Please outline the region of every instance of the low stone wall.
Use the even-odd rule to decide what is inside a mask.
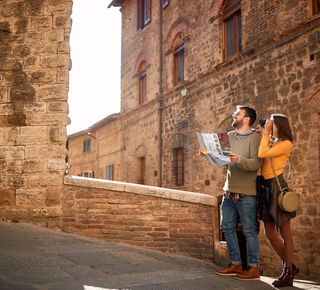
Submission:
[[[66,176],[64,180],[63,223],[63,231],[70,233],[87,236],[112,242],[129,244],[149,249],[212,261],[214,257],[214,206],[217,202],[215,197],[207,195],[169,189],[110,181],[70,176]]]

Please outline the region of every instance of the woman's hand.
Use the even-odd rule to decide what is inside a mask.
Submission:
[[[272,131],[273,123],[271,120],[267,120],[265,124],[265,127],[264,136],[268,136],[271,135]]]

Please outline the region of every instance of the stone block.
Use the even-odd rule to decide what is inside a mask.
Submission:
[[[49,101],[67,101],[68,93],[68,87],[62,84],[58,84],[60,85],[47,85],[41,86],[37,92],[37,96],[38,95],[40,100]]]
[[[23,173],[25,174],[34,173],[38,173],[45,172],[47,164],[47,160],[41,160],[43,161],[35,160],[28,160],[23,162]]]
[[[14,106],[14,111],[18,114],[28,114],[41,113],[45,113],[46,111],[46,105],[45,103],[35,102],[26,102],[21,103],[15,103]]]
[[[59,206],[61,204],[62,194],[62,190],[57,188],[58,189],[48,189],[45,198],[45,205],[48,206]]]
[[[0,127],[17,127],[26,126],[26,115],[22,114],[16,114],[14,115],[0,116]]]
[[[48,142],[47,127],[43,126],[29,126],[21,128],[21,140],[22,144],[35,146],[33,145],[41,145],[48,144]]]
[[[67,102],[51,102],[47,104],[47,111],[50,112],[55,112],[60,113],[62,112],[68,114],[69,110],[69,106]]]
[[[50,30],[52,29],[52,17],[50,16],[38,16],[36,17],[32,17],[31,22],[31,27],[32,31]]]
[[[16,194],[16,205],[19,206],[25,207],[32,206],[30,207],[37,206],[43,206],[45,203],[45,189],[17,189]]]
[[[3,206],[14,206],[16,203],[16,190],[12,189],[0,189],[0,205]]]
[[[31,213],[32,217],[37,218],[47,218],[60,217],[62,216],[61,207],[44,207],[40,208],[35,208],[31,209]]]
[[[10,90],[10,97],[12,102],[31,102],[35,101],[36,93],[35,89],[32,86],[28,85],[21,85],[23,86],[12,87]]]
[[[50,69],[55,68],[64,68],[69,69],[70,65],[70,58],[69,54],[62,54],[58,55],[46,56],[42,57],[40,64],[41,67]],[[63,39],[62,39],[58,41],[63,41]]]

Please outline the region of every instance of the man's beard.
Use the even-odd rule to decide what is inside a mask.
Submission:
[[[232,124],[232,126],[236,129],[238,129],[242,127],[243,125],[243,119],[239,120],[234,120]]]

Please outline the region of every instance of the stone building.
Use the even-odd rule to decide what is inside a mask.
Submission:
[[[210,194],[221,200],[222,188],[225,178],[225,168],[214,168],[199,158],[196,130],[207,132],[223,132],[231,130],[231,116],[237,104],[248,104],[257,110],[260,118],[269,117],[273,112],[287,115],[293,130],[294,142],[290,159],[292,176],[288,183],[298,192],[301,205],[292,224],[295,246],[295,259],[305,277],[316,277],[320,263],[320,136],[320,0],[271,1],[235,0],[198,1],[166,0],[157,1],[145,0],[113,0],[109,6],[121,7],[122,19],[121,100],[121,113],[106,117],[86,130],[69,136],[69,174],[136,183]],[[279,260],[262,233],[261,236],[261,263],[270,274],[279,265]],[[216,250],[223,247],[219,241],[221,237],[215,232]],[[215,208],[215,221],[218,227],[219,210]]]
[[[20,221],[31,222],[42,226],[61,227],[62,208],[61,207],[63,178],[65,174],[66,166],[65,160],[67,153],[66,145],[67,137],[66,127],[69,123],[67,102],[69,81],[69,70],[71,66],[70,56],[69,39],[71,28],[71,20],[72,0],[2,0],[0,11],[0,146],[1,181],[0,186],[0,218],[10,221]]]

